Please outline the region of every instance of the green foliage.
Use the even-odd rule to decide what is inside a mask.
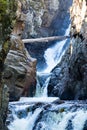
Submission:
[[[61,113],[65,111],[64,108],[62,108],[58,111]]]
[[[14,21],[16,13],[15,14],[16,10],[16,4],[15,0],[0,0],[0,43],[2,43],[6,40],[7,40],[11,32],[12,25],[12,21]]]
[[[13,12],[14,11],[16,7],[16,3],[15,0],[0,0],[0,15],[5,15],[3,14],[11,13],[11,10]]]
[[[7,3],[8,5],[7,0],[0,0],[0,15],[5,13],[7,8]]]
[[[12,24],[13,20],[14,22],[16,11],[16,7],[15,0],[0,0],[0,43],[2,46],[2,48],[0,50],[0,80],[1,80],[3,68],[4,62],[5,59],[10,47],[10,43],[9,38],[11,32]]]

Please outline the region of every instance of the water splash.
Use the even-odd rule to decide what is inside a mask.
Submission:
[[[66,111],[68,112],[57,112],[59,113],[54,112],[50,112],[46,113],[40,122],[39,121],[36,128],[36,130],[39,130],[38,124],[39,125],[41,123],[42,128],[40,130],[83,130],[84,128],[85,121],[87,120],[87,111],[82,109],[82,110],[80,109],[78,110],[77,110],[74,112]]]
[[[41,103],[39,102],[44,103],[50,103],[60,98],[56,97],[43,97],[45,98],[41,97],[35,97],[31,98],[27,97],[22,97],[21,97],[19,102],[18,100],[18,104],[20,103],[24,103],[23,104],[27,102],[30,103],[39,103],[37,102]],[[12,104],[13,104],[17,103],[17,102],[12,102]]]
[[[81,110],[77,112],[75,117],[72,121],[74,129],[75,130],[83,130],[84,124],[85,126],[85,122],[87,119],[87,111],[85,111]]]
[[[9,130],[43,130],[84,130],[84,126],[86,130],[85,124],[87,120],[87,104],[86,107],[84,103],[83,108],[82,107],[82,106],[79,107],[73,104],[73,101],[72,103],[68,102],[68,104],[66,103],[58,105],[57,104],[53,104],[51,103],[56,101],[54,100],[58,100],[60,99],[49,97],[42,97],[38,98],[34,97],[35,98],[21,98],[21,100],[17,102],[11,102],[10,104],[12,111],[12,115],[14,120],[12,121],[11,119],[11,122],[9,126],[8,125]],[[21,116],[21,119],[20,117],[18,113],[18,112],[22,111],[22,113],[24,109],[26,114],[26,111],[27,113],[27,115],[25,116]],[[41,103],[43,105],[38,106],[37,107],[37,103]],[[24,104],[19,104],[19,103],[23,103]],[[26,110],[29,108],[29,111]],[[50,108],[49,106],[50,104]],[[13,105],[13,109],[12,107]]]
[[[29,112],[29,113],[27,117],[28,118],[24,118],[20,119],[16,116],[16,118],[8,127],[9,130],[32,130],[34,126],[35,122],[37,119],[39,114],[41,113],[42,109],[41,108],[37,108],[34,112],[35,113]],[[14,115],[15,115],[15,114],[14,113]]]
[[[52,73],[44,73],[38,72],[37,75],[37,79],[36,92],[35,97],[47,97],[48,96],[47,92],[47,88],[50,80],[51,74]]]

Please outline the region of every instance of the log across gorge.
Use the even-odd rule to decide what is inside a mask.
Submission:
[[[64,40],[70,38],[70,36],[53,36],[51,37],[47,37],[41,38],[29,39],[22,39],[23,43],[30,43],[43,42],[44,43],[45,42],[49,42],[59,40]]]

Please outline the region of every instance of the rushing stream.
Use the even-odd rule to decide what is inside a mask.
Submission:
[[[73,104],[73,102],[66,102],[62,104],[57,104],[56,105],[55,100],[57,101],[60,99],[54,98],[48,98],[44,97],[46,98],[23,98],[18,102],[11,103],[9,104],[9,108],[10,114],[9,114],[7,122],[11,121],[9,127],[8,125],[9,130],[87,130],[87,104],[85,104],[82,102],[75,102],[75,100]]]

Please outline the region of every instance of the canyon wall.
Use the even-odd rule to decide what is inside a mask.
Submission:
[[[64,23],[63,20],[63,18],[64,20],[69,10],[68,9],[71,4],[71,0],[70,1],[66,0],[40,0],[36,1],[32,0],[29,0],[27,1],[28,9],[26,21],[25,30],[23,35],[25,38],[36,37],[42,37],[47,36],[56,35],[62,31],[58,29],[60,28],[58,27],[63,26]],[[66,27],[67,25],[67,24],[65,25]],[[63,31],[62,33],[64,33]]]
[[[25,24],[24,25],[25,18],[26,20],[26,15],[25,11],[27,11],[26,1],[21,1],[19,0],[17,3],[18,6],[16,14],[17,14],[16,19],[16,21],[13,30],[11,34],[11,40],[10,38],[11,45],[10,49],[5,60],[4,64],[5,64],[4,68],[3,77],[5,83],[9,89],[9,100],[12,101],[18,100],[21,96],[33,96],[35,91],[36,81],[36,59],[35,59],[30,56],[25,48],[24,44],[21,39],[21,36],[23,32]]]
[[[10,47],[9,37],[11,32],[11,25],[12,21],[14,21],[16,7],[15,5],[15,1],[8,1],[10,2],[3,0],[5,1],[1,0],[0,3],[0,130],[7,130],[6,123],[5,123],[7,115],[8,106],[9,98],[9,91],[8,87],[5,83],[3,78],[4,62]],[[13,7],[14,5],[14,9]]]
[[[62,99],[68,99],[66,100],[73,99],[87,99],[87,1],[85,0],[74,0],[73,3],[73,4],[70,10],[71,20],[71,29],[70,33],[71,37],[71,41],[69,49],[66,52],[62,59],[62,60],[53,71],[53,72],[48,88],[48,95],[51,96],[58,96]]]
[[[7,18],[6,24],[7,22],[6,26],[9,26],[3,29],[2,33],[5,33],[4,37],[1,38],[0,41],[2,45],[0,49],[0,130],[7,130],[6,123],[6,118],[8,110],[8,102],[17,100],[22,96],[33,96],[35,91],[36,81],[36,59],[32,58],[28,53],[24,46],[23,41],[22,43],[21,37],[24,27],[24,23],[26,15],[25,11],[27,7],[25,6],[26,2],[27,1],[23,1],[19,0],[18,2],[17,0],[17,12],[14,12],[13,7],[12,10],[14,13],[14,15],[17,14],[15,18],[15,21],[12,18],[10,23],[9,22]],[[15,22],[14,27],[12,32],[11,35],[11,40],[10,37],[10,32],[6,31],[10,28],[10,24],[12,22],[13,22],[13,20]],[[3,25],[5,21],[1,22],[3,21],[0,21],[1,25]],[[2,4],[4,8],[3,1],[0,4]],[[3,17],[5,16],[3,15],[2,14],[2,18],[5,20]],[[8,3],[7,3],[6,5],[11,5]],[[15,7],[13,4],[12,5]],[[9,12],[9,7],[8,10]],[[7,6],[6,7],[7,10]],[[1,9],[0,11],[2,11]],[[1,17],[1,13],[0,15]],[[7,16],[9,16],[8,14]]]

